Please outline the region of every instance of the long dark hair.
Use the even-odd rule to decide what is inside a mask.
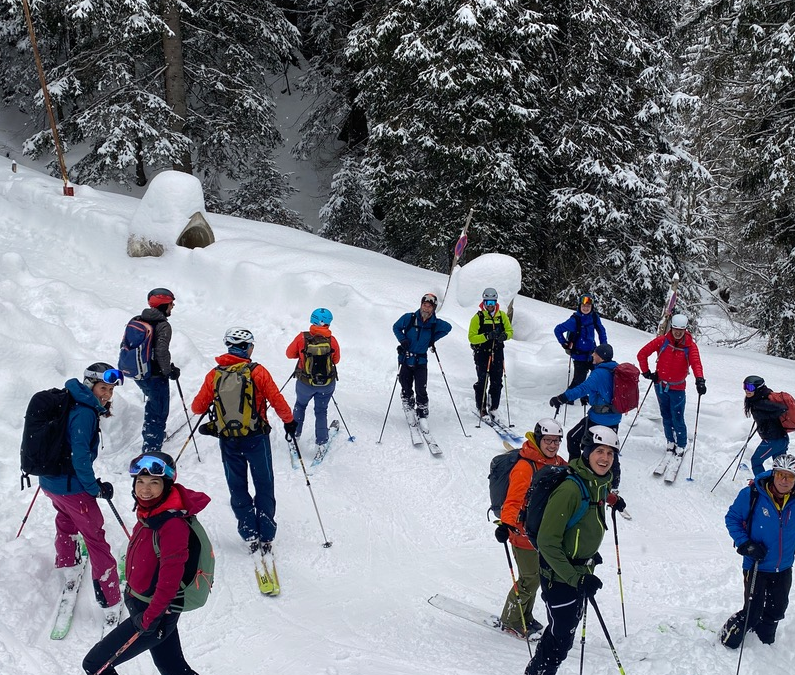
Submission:
[[[765,385],[763,385],[756,388],[751,397],[746,397],[744,401],[744,409],[746,417],[750,417],[752,409],[755,403],[763,399],[766,399],[772,390]]]

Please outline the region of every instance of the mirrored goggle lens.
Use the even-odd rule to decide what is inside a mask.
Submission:
[[[87,371],[85,374],[86,377],[103,381],[114,386],[123,384],[124,376],[122,372],[116,369],[109,369],[101,373],[94,371]]]
[[[745,391],[752,392],[754,392],[757,386],[751,383],[746,383],[742,386],[744,386]]]
[[[424,295],[422,299],[422,303],[430,303],[434,305],[436,304],[436,297],[431,295]]]
[[[496,304],[496,300],[490,299],[489,300],[485,300],[484,303],[485,306],[495,306]]]
[[[137,476],[146,471],[149,475],[159,477],[166,477],[173,480],[175,476],[175,471],[161,460],[155,457],[150,457],[145,455],[133,460],[130,465],[129,472],[131,476]]]
[[[590,304],[592,303],[592,299],[588,296],[584,296],[582,299],[581,304],[582,305]]]

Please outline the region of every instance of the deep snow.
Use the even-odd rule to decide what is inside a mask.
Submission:
[[[18,450],[25,406],[32,393],[79,375],[92,360],[114,361],[125,321],[144,307],[148,289],[165,285],[176,293],[172,350],[189,403],[218,352],[225,328],[244,324],[257,335],[254,358],[267,366],[280,386],[293,370],[283,351],[317,306],[330,307],[342,353],[336,400],[356,442],[340,441],[310,479],[331,547],[326,550],[302,473],[292,470],[282,433],[272,434],[278,506],[277,556],[283,592],[277,599],[258,595],[251,562],[236,533],[215,439],[198,437],[202,463],[189,445],[180,463],[180,481],[213,497],[203,519],[217,551],[216,585],[207,607],[182,617],[181,630],[188,661],[202,675],[232,672],[321,675],[520,675],[528,659],[526,646],[429,607],[427,597],[440,592],[498,613],[511,583],[505,556],[486,517],[488,463],[502,445],[492,430],[475,428],[472,388],[474,370],[466,333],[475,305],[472,288],[501,284],[472,262],[457,273],[441,315],[453,324],[453,331],[437,347],[467,438],[462,431],[436,361],[430,363],[431,426],[445,453],[440,460],[411,445],[404,419],[394,401],[381,445],[376,444],[397,372],[391,325],[402,313],[416,309],[423,292],[443,293],[447,277],[279,226],[208,215],[218,241],[203,251],[171,247],[163,258],[129,259],[125,253],[127,230],[139,201],[77,185],[74,199],[61,196],[61,182],[24,167],[13,175],[9,160],[0,157],[0,416],[0,518],[5,543],[0,550],[0,673],[78,674],[82,657],[100,635],[100,612],[87,585],[82,593],[71,634],[61,644],[48,639],[61,581],[53,566],[53,508],[40,496],[19,539],[14,538],[34,490],[19,491]],[[795,363],[747,351],[701,346],[708,389],[701,410],[692,483],[689,454],[673,487],[651,476],[664,444],[651,395],[624,449],[622,490],[634,519],[618,522],[628,637],[623,636],[612,531],[601,548],[606,563],[597,571],[606,584],[597,598],[627,675],[681,675],[735,671],[738,655],[718,645],[714,631],[741,603],[740,562],[722,523],[725,510],[750,473],[742,470],[734,483],[728,475],[712,494],[709,490],[743,444],[751,424],[742,414],[742,377],[752,373],[764,376],[772,388],[794,390]],[[564,389],[567,362],[551,330],[572,311],[519,296],[515,302],[515,339],[506,347],[510,416],[521,434],[551,412],[547,400]],[[139,451],[143,400],[133,382],[116,391],[114,417],[107,421],[97,473],[117,486],[115,502],[129,527],[132,523],[126,464]],[[792,661],[794,629],[790,616],[780,624],[778,643],[768,648],[749,636],[741,672],[761,675]],[[589,614],[585,663],[591,675],[618,672],[597,621]],[[607,321],[618,360],[631,360],[650,335]],[[105,504],[107,534],[117,555],[126,538]],[[146,654],[119,668],[122,673],[154,673]],[[185,417],[174,387],[169,428],[176,428]],[[579,632],[574,650],[559,672],[566,675],[578,672]],[[687,419],[693,437],[696,400],[691,380]],[[177,453],[186,438],[182,432],[165,448]],[[292,382],[284,389],[289,403],[294,400]],[[581,410],[569,409],[568,428]],[[546,622],[539,598],[535,616]],[[500,264],[487,267],[497,273],[508,270]]]

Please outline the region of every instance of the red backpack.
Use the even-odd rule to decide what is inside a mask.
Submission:
[[[612,406],[616,412],[624,414],[636,408],[639,403],[639,390],[638,385],[640,373],[639,369],[631,363],[619,363],[613,371],[614,379]]]
[[[789,433],[795,432],[795,398],[787,392],[771,392],[768,396],[769,400],[786,406],[787,410],[780,416],[780,421],[785,430]]]

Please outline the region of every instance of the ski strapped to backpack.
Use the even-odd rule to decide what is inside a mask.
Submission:
[[[258,411],[256,390],[252,376],[252,371],[259,364],[252,362],[241,362],[226,366],[219,366],[215,368],[213,384],[213,404],[210,424],[215,434],[227,437],[240,437],[255,433],[267,433],[271,430]]]
[[[787,392],[771,392],[768,396],[768,400],[786,406],[787,409],[779,418],[784,429],[789,433],[795,432],[795,398]]]
[[[611,403],[613,410],[618,413],[624,414],[636,408],[639,403],[639,390],[638,386],[640,374],[639,369],[632,363],[627,362],[618,364],[613,371],[613,397]]]
[[[22,476],[21,480],[23,489],[25,480],[30,487],[29,475],[39,476],[74,475],[71,459],[71,449],[68,436],[68,426],[69,414],[75,401],[66,389],[53,388],[35,393],[29,402],[25,417],[20,455]]]
[[[501,510],[509,489],[509,481],[511,472],[521,458],[532,465],[535,473],[537,467],[535,463],[521,455],[519,448],[498,454],[490,462],[488,478],[489,482],[490,504],[489,509],[497,519],[501,517]]]
[[[214,571],[215,561],[213,548],[204,528],[195,515],[183,518],[190,528],[188,544],[189,552],[179,590],[169,606],[169,611],[179,613],[193,610],[204,606],[211,591],[214,580]],[[128,587],[130,594],[140,600],[150,604],[156,587],[159,570],[160,550],[157,530],[153,530],[153,546],[158,559],[158,568],[153,578],[150,588],[146,593],[138,593]]]
[[[152,325],[143,321],[139,317],[135,317],[127,323],[121,343],[118,364],[118,368],[126,378],[137,380],[144,380],[149,378],[152,373],[151,363],[153,354],[153,339],[154,331]]]
[[[318,387],[330,384],[337,379],[337,372],[332,356],[334,352],[331,343],[331,338],[323,335],[314,335],[309,332],[303,332],[304,346],[302,353],[304,357],[303,368],[299,366],[296,371],[297,378],[309,385]]]

